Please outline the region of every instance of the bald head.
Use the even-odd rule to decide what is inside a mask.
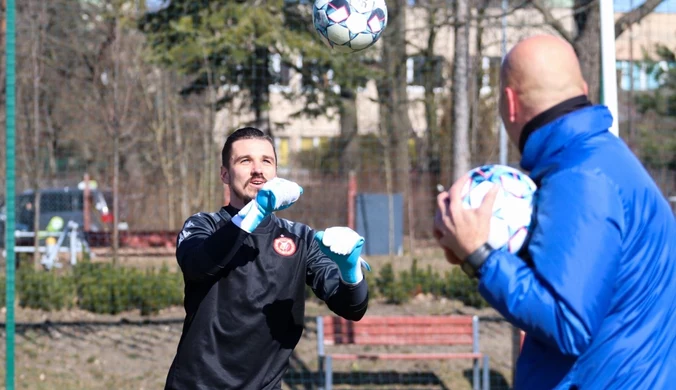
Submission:
[[[523,125],[534,116],[563,101],[578,96],[587,94],[587,86],[583,78],[578,59],[572,45],[560,38],[549,35],[536,35],[523,40],[516,44],[505,57],[501,70],[501,89],[514,100],[512,103],[509,96],[503,96],[507,101],[502,103],[509,105],[500,109],[508,110],[502,114],[506,127],[510,121],[514,132],[518,132]]]

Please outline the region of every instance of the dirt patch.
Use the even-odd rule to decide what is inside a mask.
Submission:
[[[180,336],[184,312],[181,307],[164,310],[151,318],[141,317],[136,311],[117,315],[96,315],[81,311],[66,311],[51,313],[17,308],[16,353],[16,381],[18,389],[162,389],[166,375]],[[447,361],[373,361],[335,362],[336,388],[394,388],[405,389],[428,388],[471,389],[471,360],[451,360]],[[439,300],[421,296],[407,304],[395,306],[376,301],[371,302],[368,315],[478,314],[482,320],[480,330],[481,349],[490,356],[492,389],[507,389],[511,380],[511,327],[499,318],[492,309],[476,310],[450,300]],[[318,362],[314,316],[330,314],[325,304],[308,300],[306,314],[306,330],[296,350],[284,385],[285,389],[316,388]],[[0,368],[0,385],[4,385],[4,364]],[[5,361],[4,348],[0,352],[0,360]],[[2,339],[6,338],[2,327]],[[410,348],[399,351],[414,351]]]
[[[151,317],[142,317],[137,310],[116,315],[99,315],[80,310],[46,312],[16,307],[16,383],[18,389],[65,389],[69,390],[116,389],[162,389],[181,333],[184,312],[181,307],[168,308]],[[391,389],[471,389],[472,362],[467,360],[423,361],[379,361],[361,360],[353,362],[334,362],[336,388]],[[460,314],[480,316],[480,349],[490,357],[491,389],[508,389],[511,383],[512,361],[512,327],[493,309],[474,309],[454,300],[440,299],[420,294],[404,305],[391,305],[375,299],[371,301],[367,315],[437,315]],[[293,357],[284,384],[284,389],[316,389],[319,384],[315,320],[313,316],[331,314],[324,304],[315,300],[308,300],[306,307],[306,329]],[[165,265],[176,271],[177,267],[173,253],[164,252],[151,256],[123,251],[119,259],[121,265],[144,268],[155,268]],[[430,266],[442,273],[451,268],[435,249],[418,249],[415,256],[420,267]],[[410,268],[413,257],[371,256],[368,260],[376,274],[382,265],[389,262],[397,271]],[[105,253],[100,253],[94,261],[111,261]],[[4,364],[0,364],[0,385],[4,386]],[[0,349],[0,361],[5,361],[5,348]],[[5,340],[4,323],[0,333]],[[431,348],[417,349],[427,351]]]

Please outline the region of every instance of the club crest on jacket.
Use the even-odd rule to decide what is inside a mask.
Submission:
[[[293,255],[296,251],[296,245],[294,241],[290,238],[289,238],[282,235],[273,241],[273,248],[276,252],[282,256],[289,256]]]

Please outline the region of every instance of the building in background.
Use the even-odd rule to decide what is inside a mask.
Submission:
[[[269,118],[278,153],[280,168],[284,169],[293,163],[293,154],[303,151],[316,148],[339,134],[339,122],[336,111],[317,119],[301,118],[289,119],[290,114],[302,109],[303,101],[292,102],[286,99],[284,93],[302,86],[301,76],[283,64],[278,56],[272,56],[270,70],[276,77],[277,82],[270,86],[270,105]],[[659,81],[647,63],[648,56],[654,56],[656,44],[662,44],[672,49],[676,48],[676,0],[667,0],[651,14],[616,39],[616,52],[620,102],[620,123],[627,119],[626,91],[648,91],[658,87]],[[409,0],[410,7],[407,13],[407,39],[412,43],[407,49],[410,56],[407,62],[407,74],[409,101],[409,114],[415,133],[420,137],[427,128],[423,103],[422,68],[425,60],[415,48],[427,46],[428,31],[426,10]],[[481,56],[481,65],[484,76],[481,82],[481,95],[490,99],[496,99],[495,90],[502,53],[501,1],[491,0],[486,11],[487,18],[483,28],[481,53],[477,53],[476,40],[477,29],[474,25],[470,31],[470,57]],[[435,94],[449,96],[453,51],[453,31],[451,25],[439,29],[435,43]],[[553,29],[545,24],[541,13],[533,8],[527,7],[509,13],[506,34],[508,48],[524,37],[540,32],[554,33]],[[370,81],[366,87],[358,91],[357,101],[359,134],[378,132],[379,116],[375,83]],[[252,113],[224,109],[218,114],[216,135],[220,143],[228,132],[253,119]],[[572,0],[551,0],[546,2],[553,16],[569,31],[574,31]],[[617,19],[635,6],[631,0],[619,0],[615,3]],[[438,119],[443,116],[443,107],[439,107]],[[303,66],[300,58],[296,66]],[[497,136],[497,124],[494,129]]]

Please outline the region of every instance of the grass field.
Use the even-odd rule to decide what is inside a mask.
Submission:
[[[17,329],[16,344],[16,383],[18,389],[65,389],[69,390],[110,389],[162,389],[180,335],[184,313],[182,307],[171,307],[152,317],[141,317],[137,311],[112,315],[97,315],[79,310],[45,312],[16,308]],[[413,383],[375,385],[373,380],[382,381],[388,377],[395,382],[425,382],[429,384],[423,388],[471,389],[471,361],[455,360],[451,361],[438,361],[334,362],[334,369],[337,373],[336,388],[382,389],[386,388],[413,389],[421,388]],[[492,389],[509,389],[512,369],[511,344],[511,327],[492,309],[477,310],[455,301],[420,295],[403,305],[391,305],[372,299],[367,315],[477,314],[481,316],[481,350],[490,356]],[[317,388],[312,383],[317,368],[316,335],[313,316],[330,313],[322,303],[308,301],[306,311],[306,329],[293,357],[284,385],[284,389],[306,389]],[[155,267],[165,264],[175,268],[174,257],[157,255],[152,257],[127,256],[120,259],[120,264],[137,267]],[[429,264],[443,272],[450,267],[435,249],[415,252],[420,266]],[[411,257],[370,257],[369,261],[375,272],[383,264],[390,262],[398,269],[407,269],[411,263]],[[4,385],[4,363],[0,368],[0,385]],[[5,362],[5,349],[0,350],[0,361]],[[97,256],[97,261],[106,261],[106,255]],[[5,339],[4,326],[0,331]]]

